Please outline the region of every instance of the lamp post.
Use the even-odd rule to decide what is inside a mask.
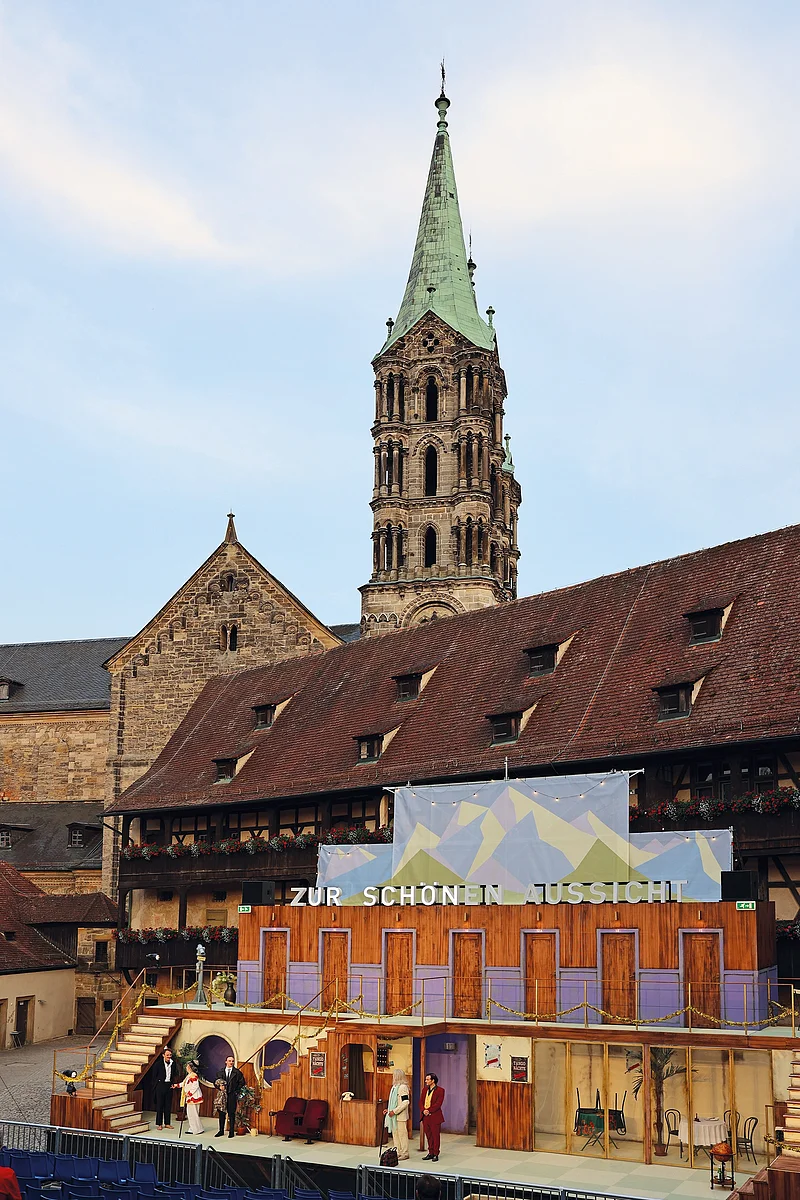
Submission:
[[[196,971],[197,985],[194,1003],[205,1006],[207,1001],[203,986],[203,970],[206,957],[205,947],[202,943],[198,943],[196,950]]]

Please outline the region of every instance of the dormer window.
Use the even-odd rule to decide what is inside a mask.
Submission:
[[[10,830],[0,830],[0,849],[8,849],[12,848],[12,834]]]
[[[687,683],[655,689],[658,697],[658,720],[667,720],[689,716],[692,709],[692,698],[693,684]]]
[[[536,676],[552,673],[555,669],[559,647],[558,643],[554,643],[532,648],[528,648],[525,652],[528,657],[529,669],[529,675]]]
[[[706,610],[685,614],[690,626],[690,645],[718,640],[721,636],[724,610],[720,608],[714,608]]]
[[[216,782],[220,783],[229,782],[233,779],[236,771],[236,759],[232,758],[214,759],[216,770]]]
[[[254,719],[254,725],[256,729],[262,729],[272,727],[275,717],[276,705],[269,705],[259,705],[253,707]]]
[[[13,690],[19,685],[15,683],[15,681],[8,679],[0,679],[0,702],[4,701],[8,701],[11,697]]]
[[[416,699],[420,692],[421,674],[408,674],[395,677],[396,687],[396,699],[399,701],[404,701]]]
[[[488,716],[492,729],[492,745],[514,742],[519,738],[522,713],[518,712],[501,714],[492,715]]]
[[[83,829],[79,827],[71,827],[68,831],[68,847],[73,848],[82,848],[85,843],[85,834]]]
[[[366,735],[358,738],[358,761],[362,763],[377,761],[382,753],[383,745],[383,735]]]

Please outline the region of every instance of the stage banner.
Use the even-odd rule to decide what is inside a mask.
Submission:
[[[505,903],[521,903],[530,884],[600,881],[626,881],[643,877],[630,872],[628,828],[629,798],[629,774],[623,772],[521,779],[489,783],[400,788],[395,791],[392,883],[501,884]]]
[[[730,829],[688,830],[630,834],[631,864],[639,874],[653,880],[684,879],[683,899],[697,901],[719,901],[721,897],[721,872],[733,870],[733,854],[732,833]]]

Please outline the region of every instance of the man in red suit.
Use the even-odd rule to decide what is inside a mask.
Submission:
[[[420,1100],[420,1110],[423,1130],[425,1135],[428,1152],[423,1160],[438,1161],[439,1156],[441,1127],[443,1123],[442,1107],[445,1096],[445,1090],[438,1085],[438,1076],[430,1072],[425,1078],[423,1091]]]

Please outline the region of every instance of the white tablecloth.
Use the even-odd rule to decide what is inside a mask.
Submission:
[[[695,1147],[704,1146],[710,1147],[728,1141],[728,1131],[725,1122],[718,1118],[706,1118],[692,1120],[692,1143]],[[682,1144],[689,1145],[689,1123],[687,1117],[682,1117],[679,1124],[679,1136]]]

